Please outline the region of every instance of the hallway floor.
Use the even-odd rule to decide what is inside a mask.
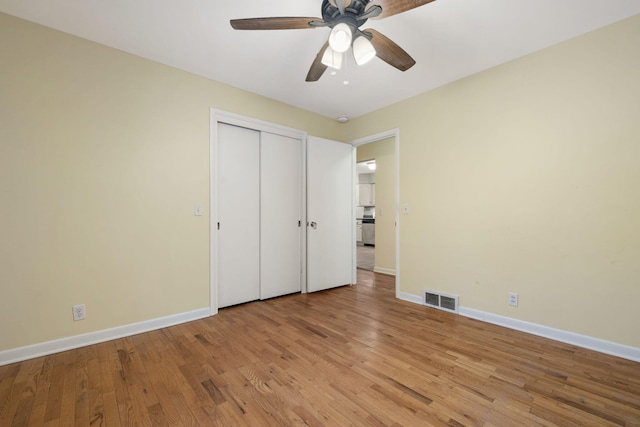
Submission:
[[[357,268],[370,271],[374,271],[375,261],[375,246],[367,246],[357,245]]]

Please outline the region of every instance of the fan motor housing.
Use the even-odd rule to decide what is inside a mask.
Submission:
[[[332,28],[339,23],[345,23],[355,28],[361,27],[368,19],[358,20],[355,18],[364,13],[366,6],[369,2],[369,0],[351,0],[350,4],[345,9],[344,15],[341,15],[339,9],[331,4],[328,0],[323,0],[321,8],[323,20],[327,23],[330,28]]]

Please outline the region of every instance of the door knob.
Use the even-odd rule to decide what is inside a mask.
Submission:
[[[317,227],[317,223],[314,221],[313,220],[310,224],[311,228],[316,229]]]

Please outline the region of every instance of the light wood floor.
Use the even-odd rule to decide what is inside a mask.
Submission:
[[[0,426],[42,425],[173,426],[284,426],[295,425],[320,426],[640,426],[640,364],[521,333],[394,299],[392,277],[359,270],[359,285],[311,294],[300,294],[224,309],[215,317],[6,366],[0,368]]]

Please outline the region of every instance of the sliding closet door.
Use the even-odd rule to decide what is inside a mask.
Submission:
[[[216,223],[218,243],[217,265],[218,283],[218,308],[260,299],[260,274],[259,270],[260,254],[260,194],[260,132],[253,130],[221,123],[218,126],[217,172],[218,176],[217,212],[218,224]]]
[[[302,204],[301,199],[301,140],[262,131],[261,136],[261,165],[260,248],[261,257],[260,266],[261,299],[269,298],[301,291],[301,230],[300,225]]]

